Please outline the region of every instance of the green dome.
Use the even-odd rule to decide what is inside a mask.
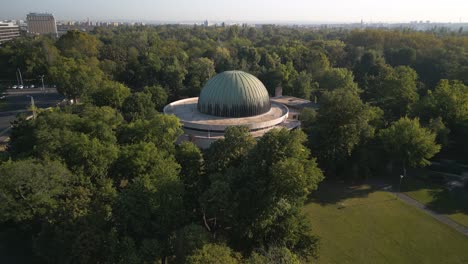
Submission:
[[[202,90],[198,100],[198,110],[202,113],[210,115],[226,117],[240,117],[253,116],[265,113],[269,111],[271,106],[269,96],[267,90],[261,81],[254,76],[248,73],[240,71],[226,71],[215,76],[208,81]]]

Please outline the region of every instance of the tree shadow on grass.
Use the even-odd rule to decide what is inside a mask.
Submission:
[[[461,188],[455,188],[451,190],[446,189],[430,190],[429,193],[433,200],[429,203],[427,205],[428,208],[438,213],[445,214],[463,213],[468,215],[468,190]]]
[[[462,213],[468,215],[468,190],[462,187],[447,188],[443,182],[434,181],[436,175],[427,175],[424,177],[416,177],[416,175],[412,175],[403,181],[402,190],[406,192],[423,191],[427,192],[426,200],[430,200],[424,204],[427,208],[437,213],[449,215],[456,213]]]
[[[372,185],[348,185],[344,183],[340,182],[330,181],[326,181],[321,183],[318,189],[312,193],[309,197],[307,202],[312,202],[317,203],[323,206],[331,204],[337,204],[347,199],[352,198],[361,198],[366,197],[370,194],[380,189]]]

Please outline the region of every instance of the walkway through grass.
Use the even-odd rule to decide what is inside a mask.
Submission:
[[[400,201],[388,192],[372,190],[369,186],[363,186],[352,188],[341,185],[326,184],[321,186],[313,199],[304,209],[312,224],[314,232],[322,238],[319,263],[468,263],[468,238],[458,233],[447,226],[438,222],[423,212]]]

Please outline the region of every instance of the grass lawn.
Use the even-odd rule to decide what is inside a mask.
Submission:
[[[402,186],[402,190],[410,197],[426,205],[432,210],[444,214],[453,220],[467,227],[468,227],[468,192],[464,189],[460,188],[449,191],[444,188],[441,185],[426,183],[420,180],[412,178],[408,178]]]
[[[304,211],[312,224],[313,232],[321,237],[321,246],[319,263],[459,263],[468,263],[468,237],[458,233],[447,226],[438,222],[423,212],[396,199],[392,194],[382,191],[374,191],[368,186],[352,188],[336,184],[322,184],[319,190],[305,207]]]

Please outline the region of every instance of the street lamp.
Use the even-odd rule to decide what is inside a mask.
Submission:
[[[33,119],[36,119],[37,114],[36,113],[35,102],[33,96],[29,95],[27,95],[25,96],[31,98],[31,107],[33,114]]]
[[[44,75],[40,75],[37,77],[41,78],[42,84],[42,90],[45,91],[44,80]]]
[[[404,175],[400,175],[400,179],[399,183],[398,192],[401,192],[401,184],[404,177]]]

